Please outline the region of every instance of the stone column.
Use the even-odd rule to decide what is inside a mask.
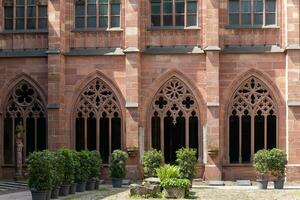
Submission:
[[[64,51],[64,28],[62,28],[64,25],[64,0],[52,0],[48,2],[49,24],[48,28],[49,32],[48,43],[49,48],[47,52],[48,54],[48,103],[47,107],[48,111],[48,149],[54,149],[58,148],[62,146],[69,146],[69,137],[66,136],[65,127],[65,102],[64,97],[65,75],[65,62],[63,53]]]
[[[220,138],[219,133],[219,119],[220,115],[219,106],[219,50],[220,52],[219,43],[219,0],[207,0],[205,13],[206,11],[205,28],[205,41],[206,63],[207,87],[206,86],[207,98],[207,120],[206,129],[205,133],[208,134],[204,137],[207,141],[207,144],[203,145],[207,147],[207,149],[204,149],[205,158],[207,158],[205,165],[205,178],[211,180],[220,180],[222,172],[220,162],[220,149],[223,148],[219,141]],[[215,155],[209,153],[212,149],[217,149],[218,151]]]
[[[287,90],[286,92],[287,96],[287,104],[286,108],[287,112],[286,129],[286,150],[288,155],[287,176],[287,181],[294,181],[300,179],[300,156],[299,152],[300,146],[300,137],[299,133],[300,125],[300,95],[299,91],[300,85],[300,75],[299,71],[300,67],[300,15],[299,11],[300,7],[300,1],[286,0],[286,21],[287,25],[286,36],[286,51],[287,61],[286,66],[287,74],[286,72]]]
[[[126,97],[125,95],[126,103],[126,147],[139,147],[139,134],[139,103],[140,101],[139,96],[141,59],[139,47],[139,16],[140,0],[126,0],[125,9],[125,49],[124,51],[125,55],[126,77]],[[139,157],[137,156],[129,159],[128,173],[135,178],[139,178],[140,174],[138,173],[139,169]]]

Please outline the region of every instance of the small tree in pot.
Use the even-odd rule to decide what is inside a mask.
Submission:
[[[272,175],[278,179],[274,181],[274,188],[277,189],[283,189],[284,185],[284,180],[286,167],[287,161],[287,157],[286,153],[282,150],[275,148],[274,148],[268,152],[270,157],[269,162],[269,170],[271,174]]]
[[[51,190],[53,186],[53,180],[54,172],[52,162],[53,158],[53,154],[49,151],[47,150],[43,150],[45,151],[31,153],[28,158],[28,169],[29,179],[28,184],[31,191],[32,197],[33,200],[42,200],[46,199],[47,195],[49,195]]]
[[[180,178],[188,179],[191,181],[192,181],[196,174],[195,167],[197,163],[197,157],[196,155],[197,153],[195,149],[186,148],[182,148],[176,151],[176,158],[177,156],[176,162],[178,165],[180,169]]]
[[[89,155],[88,151],[79,151],[81,152],[76,152],[76,159],[78,159],[79,165],[76,169],[75,172],[75,181],[77,182],[77,186],[76,191],[79,192],[84,192],[86,189],[86,183],[88,179],[89,175],[89,168],[90,166],[88,162],[89,162]]]
[[[269,160],[270,158],[269,151],[264,149],[263,150],[259,150],[256,154],[255,152],[254,161],[254,165],[255,169],[259,176],[259,179],[257,179],[258,188],[261,189],[267,189],[268,184],[268,180],[265,179],[265,178],[269,173]]]
[[[59,190],[60,192],[60,187],[63,182],[64,178],[64,158],[60,153],[56,152],[51,152],[53,153],[52,162],[54,172],[53,177],[53,186],[51,194],[51,198],[55,198],[54,199],[58,198]]]
[[[68,193],[73,194],[75,193],[76,189],[76,183],[74,183],[75,177],[75,169],[80,166],[79,165],[78,160],[75,159],[75,155],[76,156],[73,151],[69,149],[64,147],[59,149],[58,152],[62,157],[63,159],[63,177],[62,186],[63,184],[62,191],[60,191],[60,193],[62,196],[66,196]],[[68,184],[69,186],[69,191],[68,188]]]
[[[154,150],[148,151],[144,153],[143,158],[144,168],[143,166],[144,172],[144,176],[147,177],[157,177],[157,170],[162,164],[163,157],[161,151],[157,151],[155,148]]]
[[[126,162],[128,158],[128,154],[126,152],[119,150],[114,150],[110,158],[110,168],[109,166],[110,172],[110,176],[112,179],[113,188],[114,187],[122,187],[122,179],[125,178],[126,174]]]
[[[86,188],[88,190],[94,190],[95,188],[98,189],[99,185],[99,175],[102,163],[102,160],[99,151],[90,151],[89,154],[89,175]]]

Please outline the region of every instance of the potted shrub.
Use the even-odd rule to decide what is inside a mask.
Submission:
[[[89,154],[89,171],[89,175],[86,187],[86,190],[94,190],[95,188],[98,189],[99,185],[99,174],[102,162],[100,154],[98,151],[90,151]],[[97,182],[97,187],[96,184],[96,180]]]
[[[64,177],[64,157],[60,154],[57,152],[53,152],[52,163],[54,172],[53,177],[53,187],[51,193],[51,198],[57,199],[60,189],[60,185],[62,184]]]
[[[157,151],[155,148],[154,150],[146,151],[143,156],[143,162],[144,176],[147,177],[157,177],[157,170],[162,164],[163,157],[161,151]]]
[[[191,184],[190,180],[186,179],[174,178],[167,178],[162,181],[161,180],[161,185],[164,189],[163,192],[165,197],[168,198],[181,199],[185,197],[186,191],[188,191],[191,186]]]
[[[53,185],[53,176],[54,172],[52,164],[53,155],[50,151],[46,150],[43,150],[45,151],[31,153],[28,158],[28,174],[29,176],[28,185],[31,191],[32,197],[33,200],[43,200],[48,198],[50,198],[46,196],[49,195]]]
[[[62,166],[63,164],[63,175],[62,186],[60,191],[60,195],[62,196],[66,196],[68,194],[74,194],[76,190],[76,183],[74,183],[75,176],[74,178],[75,170],[75,168],[79,166],[78,162],[76,165],[76,160],[74,159],[74,155],[73,151],[69,149],[64,147],[65,148],[60,148],[57,152],[63,159]]]
[[[184,179],[178,178],[180,175],[180,169],[178,166],[170,165],[164,165],[157,169],[157,173],[159,180],[160,178],[161,185],[164,189],[163,194],[164,192],[165,197],[170,198],[183,198],[188,190],[191,184],[191,183],[188,179]]]
[[[89,173],[89,166],[88,162],[89,156],[88,151],[81,151],[76,153],[76,158],[78,159],[79,165],[76,169],[75,172],[75,180],[77,184],[76,191],[79,192],[84,192],[86,189],[86,183],[88,179]]]
[[[286,153],[282,150],[275,148],[273,148],[273,149],[269,151],[269,170],[271,174],[272,175],[277,178],[274,182],[274,188],[277,189],[283,189],[284,185],[284,180],[286,167],[287,161],[287,157]]]
[[[257,184],[259,189],[267,189],[268,184],[268,180],[265,179],[265,177],[269,174],[269,170],[268,166],[269,162],[269,151],[264,149],[263,150],[259,150],[254,156],[254,165],[255,169],[259,176],[259,179],[257,179]]]
[[[177,156],[176,163],[178,164],[180,171],[180,178],[189,179],[190,181],[196,176],[195,167],[197,163],[197,157],[196,155],[197,153],[195,149],[187,148],[182,148],[176,151],[176,158]]]
[[[126,152],[119,150],[114,150],[110,158],[110,168],[109,166],[110,172],[110,176],[112,179],[113,188],[114,187],[118,187],[118,188],[122,187],[122,179],[125,178],[126,174],[126,162],[128,158],[128,154]]]

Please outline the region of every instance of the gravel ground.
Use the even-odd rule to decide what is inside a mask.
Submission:
[[[236,186],[212,187],[207,186],[203,185],[201,186],[199,185],[192,189],[192,194],[191,199],[210,200],[300,200],[300,184],[290,184],[287,188],[283,190],[273,190],[271,184],[269,190],[259,190],[254,186]],[[119,188],[120,189],[113,188],[109,185],[103,185],[96,191],[80,193],[76,193],[76,195],[69,196],[65,198],[59,198],[66,200],[98,200],[102,199],[107,200],[138,200],[138,198],[129,198],[129,191],[127,187]],[[29,191],[24,192],[20,192],[6,195],[0,195],[0,200],[31,200],[31,196]]]

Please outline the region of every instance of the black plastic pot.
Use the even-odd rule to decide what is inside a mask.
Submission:
[[[76,192],[77,183],[72,183],[70,186],[69,190],[69,194],[75,194]]]
[[[51,198],[51,190],[49,190],[48,192],[47,190],[46,199],[46,200],[50,200]]]
[[[59,196],[66,196],[70,193],[69,192],[70,185],[68,184],[64,185],[61,185],[59,192]]]
[[[264,180],[258,179],[257,181],[257,185],[258,189],[267,189],[268,184],[268,180]]]
[[[112,184],[114,188],[121,188],[122,186],[122,179],[117,179],[113,178],[112,180]]]
[[[86,189],[86,182],[79,182],[81,183],[77,183],[76,192],[84,192]]]
[[[51,192],[51,198],[53,199],[57,199],[59,195],[59,193],[60,187],[58,186],[54,188],[53,188]]]
[[[88,182],[87,180],[86,189],[88,191],[90,191],[95,189],[95,181],[93,180],[89,180]]]
[[[274,183],[274,189],[283,189],[284,187],[284,179],[277,179],[279,180],[275,180]]]
[[[43,191],[31,190],[32,198],[32,200],[46,200],[46,196],[48,195],[49,191]]]
[[[95,182],[95,188],[93,189],[98,190],[99,188],[100,182],[101,181],[97,180]]]

